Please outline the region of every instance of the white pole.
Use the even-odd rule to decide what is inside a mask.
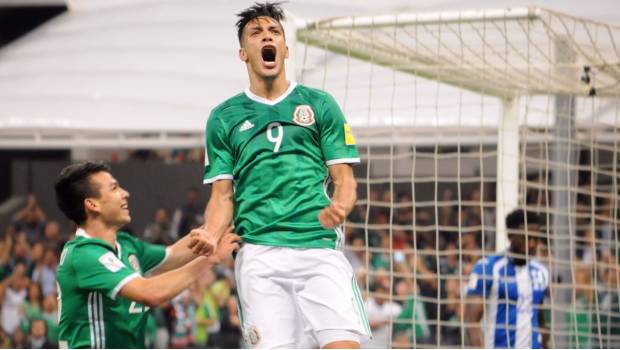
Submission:
[[[299,20],[296,16],[289,11],[286,11],[285,16],[285,21],[281,24],[283,25],[286,37],[286,42],[288,47],[289,55],[288,59],[285,62],[285,66],[287,78],[290,81],[299,81],[299,78],[297,70],[297,64],[296,49],[298,41],[297,36],[297,31],[299,27],[299,24],[304,22]]]
[[[497,197],[496,220],[496,251],[502,251],[508,247],[508,242],[505,221],[505,216],[518,206],[519,151],[518,106],[519,108],[519,98],[504,99],[502,105],[503,109],[502,113],[502,117],[498,126],[497,173],[497,182],[496,189]]]

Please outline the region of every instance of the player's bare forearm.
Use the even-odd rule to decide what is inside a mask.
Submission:
[[[168,301],[185,289],[189,287],[192,283],[201,277],[203,272],[230,255],[235,250],[239,248],[239,236],[232,234],[228,234],[222,238],[222,241],[216,252],[210,257],[201,256],[181,267],[149,278],[136,278],[125,285],[120,291],[120,295],[128,299],[150,306],[158,306]]]
[[[473,297],[469,297],[466,305],[464,318],[467,325],[467,333],[469,337],[469,344],[475,348],[481,348],[483,345],[483,340],[482,333],[480,327],[480,321],[482,317],[483,307],[481,299]]]
[[[204,225],[200,228],[205,231],[203,234],[195,237],[190,243],[190,247],[196,255],[208,254],[216,249],[217,243],[220,239],[230,228],[232,222],[234,209],[234,194],[232,180],[220,180],[213,183],[210,198],[206,207]]]
[[[196,230],[193,230],[173,244],[167,247],[167,252],[168,256],[165,262],[154,271],[153,270],[153,275],[163,273],[180,267],[199,256],[192,251],[189,247]]]
[[[158,306],[168,301],[185,289],[189,287],[204,270],[212,266],[212,262],[209,261],[207,257],[201,256],[180,268],[160,274],[156,276],[148,278],[138,278],[131,281],[124,286],[120,291],[120,295],[128,299],[150,306]]]
[[[322,226],[328,228],[332,228],[342,224],[353,208],[357,199],[357,184],[353,174],[352,166],[348,164],[337,164],[329,166],[330,176],[334,184],[334,192],[331,204],[320,212],[319,216],[319,220]]]

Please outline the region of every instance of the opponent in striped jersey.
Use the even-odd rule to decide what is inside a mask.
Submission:
[[[238,237],[230,232],[225,235],[214,257],[197,257],[190,248],[196,242],[195,237],[199,231],[194,231],[170,247],[154,245],[143,242],[124,232],[117,232],[119,228],[130,222],[128,203],[129,193],[120,187],[105,165],[93,163],[70,165],[62,171],[55,186],[58,205],[65,215],[79,226],[75,239],[66,244],[61,255],[57,273],[59,308],[59,347],[68,348],[144,348],[146,318],[149,307],[168,301],[200,277],[201,273],[236,249]],[[142,277],[151,271],[161,274],[150,278]]]
[[[466,321],[473,323],[481,322],[482,333],[478,327],[469,328],[470,344],[476,347],[495,348],[527,348],[540,349],[545,342],[539,330],[544,326],[543,313],[540,308],[544,301],[549,283],[549,273],[546,267],[527,255],[534,255],[538,238],[525,235],[525,227],[528,227],[527,233],[534,233],[538,231],[538,219],[536,214],[521,210],[517,210],[508,215],[506,222],[510,247],[506,253],[486,257],[478,261],[471,272],[467,293]]]

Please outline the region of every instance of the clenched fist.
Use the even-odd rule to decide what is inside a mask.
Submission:
[[[337,203],[333,202],[331,204],[320,212],[318,218],[320,223],[322,227],[327,228],[334,228],[342,224],[346,217],[346,212],[345,207]]]

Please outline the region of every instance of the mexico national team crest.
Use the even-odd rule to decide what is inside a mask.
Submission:
[[[297,124],[303,126],[309,126],[315,123],[314,113],[310,105],[300,105],[295,108],[293,115],[293,121]]]
[[[142,273],[140,265],[138,260],[136,256],[132,254],[128,258],[129,262],[131,266],[134,270],[135,271],[141,274]]]

